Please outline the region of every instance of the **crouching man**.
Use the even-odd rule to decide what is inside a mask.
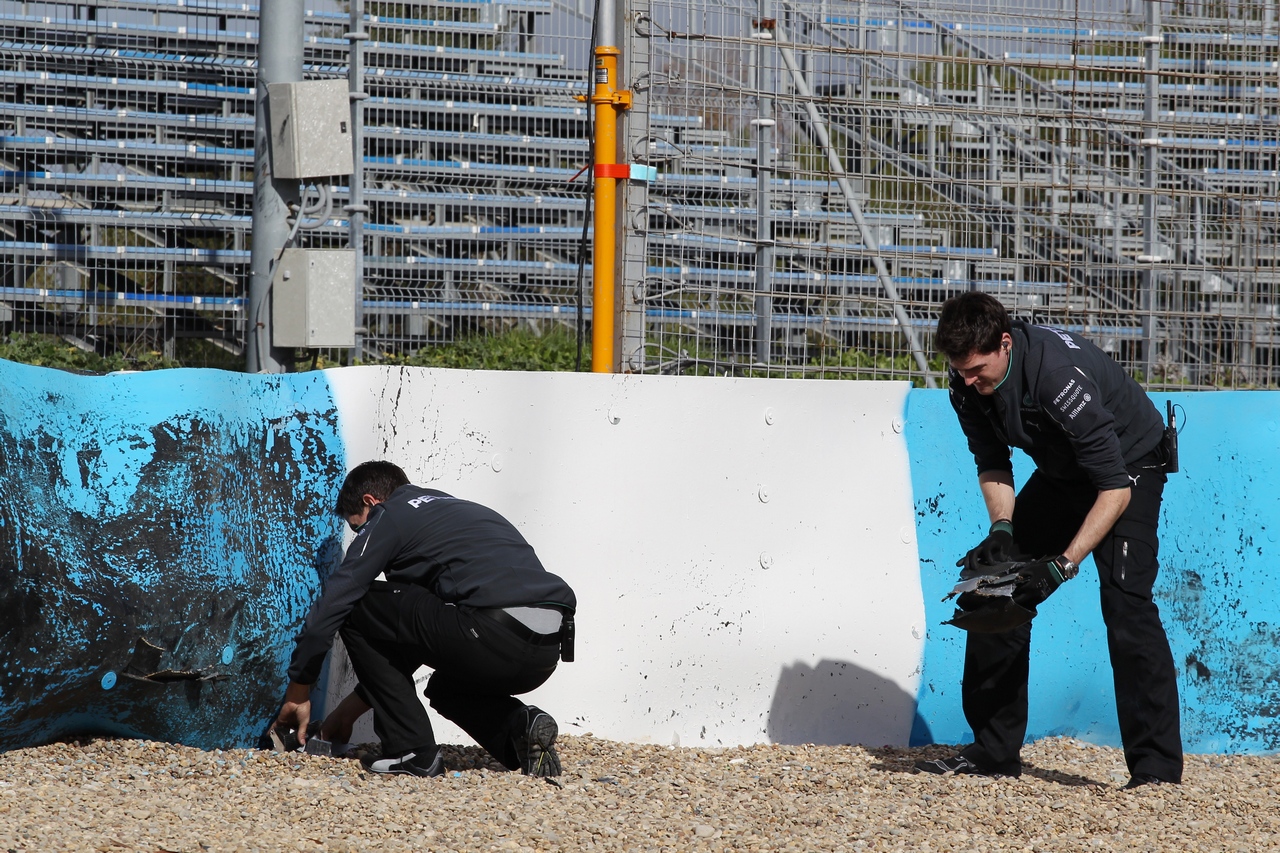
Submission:
[[[382,758],[364,763],[374,773],[439,776],[445,771],[429,718],[415,690],[414,671],[424,665],[434,670],[424,691],[433,709],[459,726],[505,766],[533,776],[556,776],[561,770],[554,743],[559,730],[553,717],[512,697],[542,686],[562,658],[570,661],[575,594],[562,579],[544,569],[531,546],[508,521],[490,508],[411,484],[402,469],[388,461],[370,461],[353,468],[342,485],[333,510],[357,533],[344,559],[309,612],[290,662],[290,684],[274,727],[295,727],[303,743],[310,718],[309,696],[336,632],[341,635],[360,683],[322,722],[321,738],[348,742],[354,722],[372,708],[374,729],[382,745]]]

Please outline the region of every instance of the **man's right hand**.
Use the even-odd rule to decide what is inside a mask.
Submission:
[[[1006,520],[999,520],[992,525],[986,538],[957,562],[957,566],[971,572],[979,572],[982,567],[1015,560],[1016,546],[1014,542],[1012,523]]]
[[[305,744],[307,737],[307,731],[310,719],[310,685],[291,682],[286,692],[285,698],[276,721],[272,724],[272,728],[287,731],[290,727],[296,730],[299,744]]]
[[[1015,602],[1026,609],[1034,610],[1042,603],[1067,580],[1075,576],[1077,570],[1074,563],[1064,556],[1024,564],[1012,593],[1012,597]]]

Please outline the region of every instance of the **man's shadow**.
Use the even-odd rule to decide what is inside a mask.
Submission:
[[[879,744],[905,741],[914,724],[918,727],[923,725],[916,712],[916,699],[891,680],[851,662],[823,659],[813,666],[800,662],[784,667],[779,677],[769,711],[766,733],[772,742],[786,744]]]
[[[824,659],[812,666],[799,661],[782,669],[770,708],[766,732],[772,742],[784,744],[860,744],[877,759],[871,769],[893,773],[914,773],[915,760],[947,757],[955,753],[958,747],[942,745],[917,747],[867,746],[871,744],[902,743],[908,738],[928,743],[933,739],[928,725],[916,709],[916,699],[891,680],[851,662]],[[1109,787],[1107,783],[1023,762],[1023,774],[1057,784],[1074,787]]]
[[[868,752],[876,757],[877,761],[871,765],[871,769],[883,772],[893,773],[916,774],[914,763],[918,760],[950,757],[958,751],[959,747],[944,745],[933,745],[925,747],[905,748],[886,747],[867,748]],[[1021,764],[1023,776],[1030,776],[1044,781],[1071,787],[1110,788],[1109,784],[1078,775],[1040,767],[1025,761]]]

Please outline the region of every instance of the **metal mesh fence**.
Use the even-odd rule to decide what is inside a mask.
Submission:
[[[472,334],[490,335],[521,326],[542,330],[574,320],[586,183],[570,183],[587,158],[587,106],[577,99],[586,95],[589,19],[570,10],[555,11],[548,0],[383,6],[385,27],[375,26],[364,49],[371,70],[366,73],[366,197],[373,210],[367,236],[366,321],[373,351],[411,353],[415,348]],[[424,18],[427,9],[438,9],[443,20],[417,23],[412,31],[385,16],[414,14]]]
[[[924,379],[936,309],[947,296],[970,288],[992,292],[1021,318],[1082,332],[1152,387],[1248,387],[1276,385],[1275,247],[1280,43],[1274,2],[926,2],[749,2],[744,8],[712,0],[655,2],[639,11],[650,37],[635,40],[651,62],[647,155],[663,172],[647,193],[649,216],[635,230],[649,248],[648,276],[643,294],[649,331],[648,361],[666,368],[795,375],[868,374]]]
[[[1021,318],[1076,330],[1100,344],[1150,387],[1264,387],[1276,385],[1275,230],[1280,209],[1280,39],[1274,2],[937,2],[630,0],[619,5],[625,85],[636,99],[625,121],[620,160],[656,166],[656,180],[627,185],[620,281],[624,368],[648,371],[937,379],[941,366],[931,351],[933,317],[946,296],[976,287],[996,294]],[[0,329],[50,332],[96,352],[156,351],[187,364],[242,364],[251,231],[257,8],[221,0],[120,0],[0,3]],[[591,127],[587,85],[594,7],[560,0],[439,0],[364,4],[365,185],[363,350],[330,358],[372,360],[471,335],[576,326],[582,257]],[[305,77],[347,75],[349,6],[322,0],[305,17]],[[301,246],[346,246],[349,187],[335,183],[322,225],[299,235]]]
[[[5,258],[0,286],[0,319],[6,328],[59,334],[87,351],[156,351],[201,363],[231,357],[240,350],[240,281],[248,260],[248,205],[252,168],[253,22],[229,7],[217,14],[190,13],[176,3],[4,3],[0,9],[0,253]]]

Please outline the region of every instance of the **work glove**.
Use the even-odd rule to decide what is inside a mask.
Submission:
[[[986,538],[955,564],[964,570],[962,577],[984,573],[984,568],[1000,563],[1014,560],[1016,549],[1013,536],[1013,529],[1010,521],[1002,519],[993,523]]]
[[[1025,609],[1033,610],[1042,603],[1063,583],[1076,575],[1078,567],[1064,555],[1053,558],[1041,560],[1024,564],[1015,583],[1012,594],[1013,601]]]

